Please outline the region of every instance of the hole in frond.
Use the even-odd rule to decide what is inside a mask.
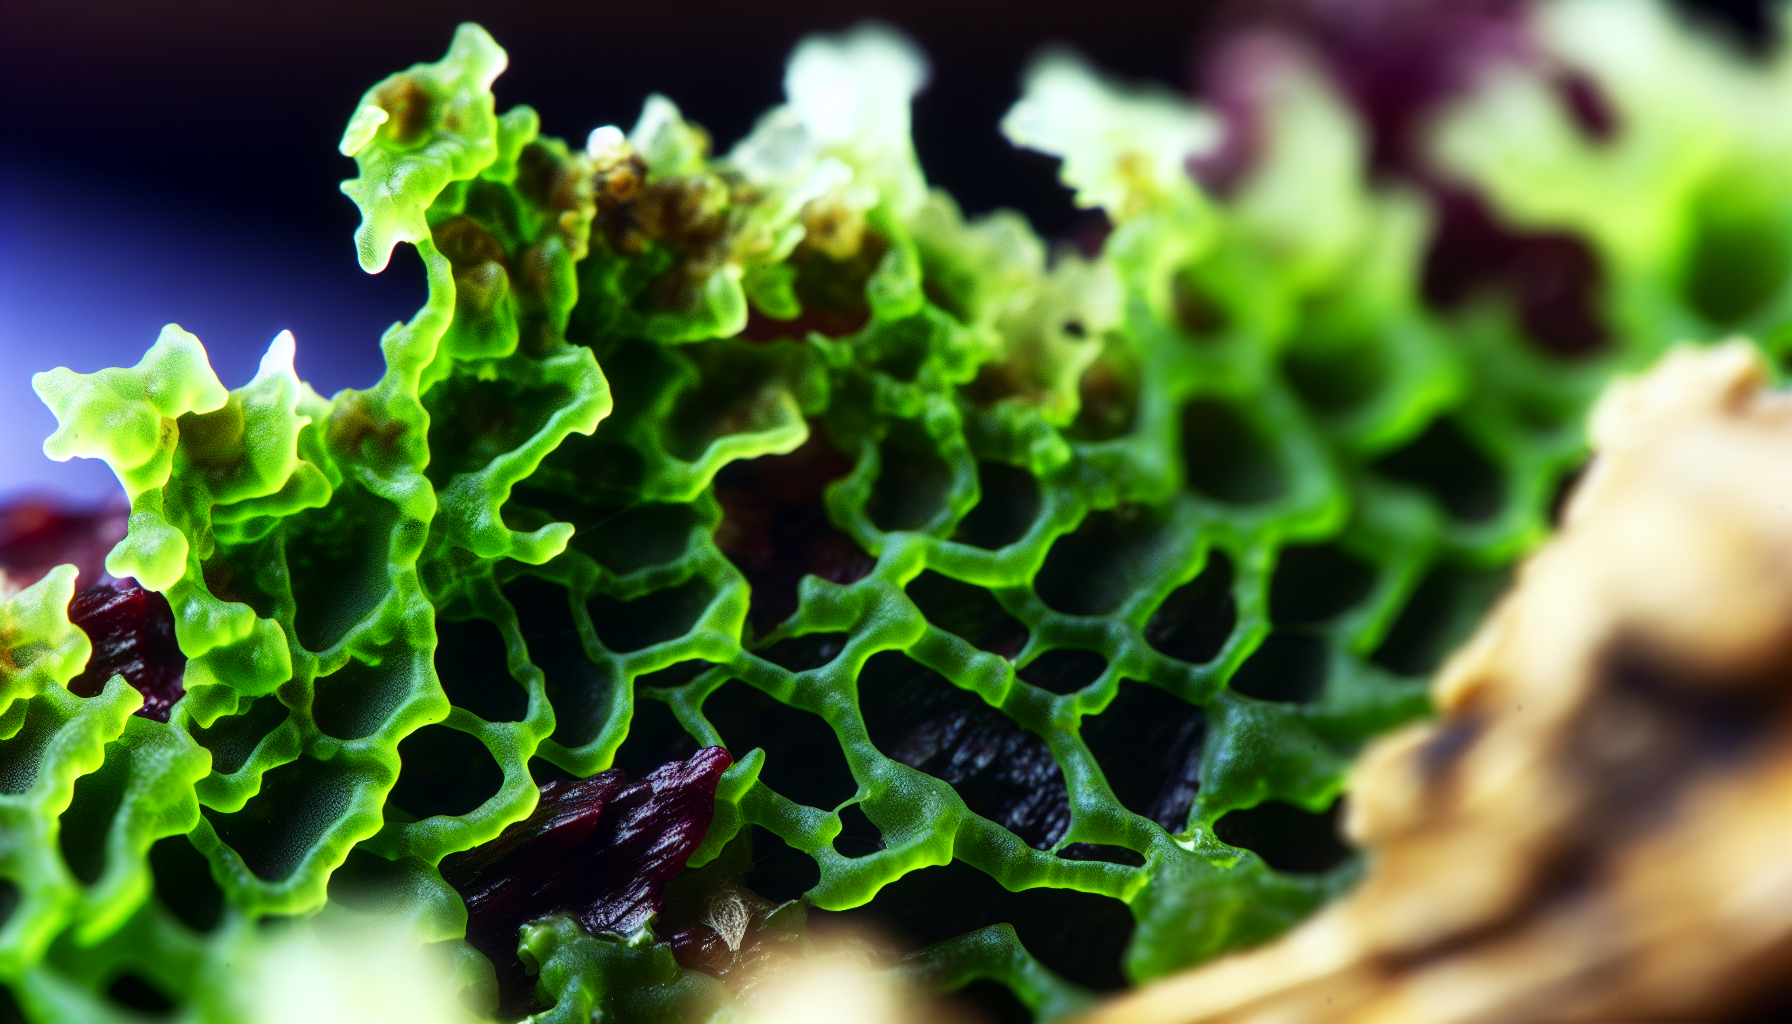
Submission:
[[[1033,583],[1041,599],[1054,610],[1073,615],[1100,615],[1116,610],[1127,598],[1149,585],[1153,576],[1167,568],[1161,554],[1166,536],[1161,518],[1142,506],[1123,506],[1117,510],[1089,513],[1075,531],[1056,539]]]
[[[197,742],[211,751],[213,771],[223,775],[233,774],[242,768],[260,742],[288,719],[289,711],[274,695],[267,695],[255,699],[244,712],[219,718],[209,729],[192,725],[189,730]]]
[[[858,803],[854,803],[841,808],[839,812],[843,827],[842,832],[833,840],[833,848],[844,857],[855,858],[866,856],[885,848],[881,832],[870,820]]]
[[[1273,869],[1294,874],[1315,874],[1327,871],[1341,863],[1351,855],[1351,850],[1338,838],[1337,821],[1342,802],[1335,802],[1325,812],[1313,813],[1279,801],[1267,801],[1254,807],[1229,812],[1215,821],[1214,832],[1217,838],[1229,845],[1256,853]]]
[[[473,736],[442,725],[425,725],[397,744],[402,768],[389,797],[393,804],[420,819],[436,815],[457,816],[472,812],[501,790],[504,774],[486,746]]]
[[[957,580],[928,569],[907,585],[906,593],[931,624],[959,636],[972,645],[1011,659],[1025,647],[1029,634],[1027,628],[1007,612],[987,589]]]
[[[858,787],[849,770],[838,739],[823,719],[805,710],[786,705],[743,681],[731,680],[706,699],[702,714],[715,728],[738,761],[756,747],[765,749],[765,764],[759,778],[771,788],[794,801],[814,807],[831,808],[852,797]]]
[[[844,632],[827,632],[806,634],[787,638],[763,650],[756,652],[758,656],[793,672],[800,672],[821,667],[833,661],[843,650],[849,637]]]
[[[1218,549],[1210,551],[1207,563],[1194,579],[1171,592],[1148,621],[1144,630],[1145,639],[1153,648],[1170,657],[1194,664],[1205,664],[1218,655],[1233,631],[1237,621],[1236,604],[1232,593],[1233,573],[1231,559]]]
[[[1073,693],[1094,682],[1107,668],[1107,660],[1097,652],[1079,649],[1056,649],[1042,653],[1016,672],[1017,676],[1025,681],[1055,694]]]
[[[197,932],[208,933],[216,927],[222,915],[225,897],[212,876],[209,863],[184,834],[161,838],[150,847],[149,860],[156,896],[173,914]]]
[[[936,672],[893,650],[869,658],[859,680],[860,704],[872,742],[889,757],[952,785],[969,809],[1009,829],[1035,849],[1048,849],[1062,837],[1070,823],[1068,792],[1062,772],[1043,739],[1025,729],[969,691],[958,688]]]
[[[528,714],[528,691],[509,673],[508,646],[498,625],[482,617],[456,621],[437,621],[438,640],[433,661],[440,684],[451,703],[489,722],[523,721]]]
[[[1201,757],[1206,729],[1206,718],[1200,709],[1154,687],[1130,681],[1122,681],[1114,701],[1099,715],[1083,719],[1079,730],[1114,794],[1127,809],[1159,823],[1166,831],[1177,832],[1185,828],[1189,811],[1199,786]]]
[[[1460,429],[1447,419],[1438,419],[1414,441],[1377,461],[1374,468],[1386,476],[1420,486],[1430,492],[1453,517],[1466,521],[1482,521],[1499,512],[1505,497],[1505,482],[1500,470]]]
[[[1212,398],[1198,398],[1184,406],[1181,417],[1181,441],[1186,479],[1191,487],[1219,501],[1235,504],[1254,504],[1271,500],[1286,492],[1287,477],[1273,449],[1259,429],[1231,403]]]
[[[587,605],[594,632],[607,649],[617,652],[629,652],[681,637],[693,628],[715,595],[707,581],[695,576],[686,582],[624,602],[603,594],[593,595]]]
[[[395,506],[350,483],[337,490],[329,506],[300,513],[288,519],[286,554],[296,607],[295,628],[299,642],[310,652],[332,648],[349,630],[370,614],[391,589],[389,551],[391,534],[399,519]]]
[[[1270,613],[1272,621],[1280,625],[1313,624],[1329,621],[1354,606],[1369,594],[1376,577],[1374,568],[1348,555],[1334,544],[1286,546],[1280,552],[1270,588]]]
[[[1331,653],[1322,637],[1277,630],[1272,633],[1235,673],[1228,684],[1234,692],[1261,700],[1294,703],[1306,703],[1318,699],[1324,689]]]
[[[821,497],[826,484],[851,472],[853,463],[828,443],[819,424],[812,424],[810,439],[792,453],[733,462],[717,473],[715,488],[725,515],[714,536],[718,547],[746,577],[751,588],[748,620],[756,634],[764,636],[797,610],[799,580],[809,574],[841,584],[854,582],[868,574],[876,562],[829,520]]]
[[[880,468],[866,504],[866,512],[878,529],[887,532],[925,529],[945,511],[947,495],[952,482],[951,468],[939,452],[937,443],[919,426],[909,421],[896,421],[880,445]]]
[[[978,463],[980,500],[958,525],[953,539],[973,546],[993,550],[1012,544],[1026,534],[1037,517],[1041,502],[1039,483],[1032,473],[1022,468],[996,462],[984,461]]]
[[[686,733],[669,706],[661,701],[637,697],[627,735],[615,757],[614,766],[622,769],[629,780],[639,780],[664,764],[689,759],[699,748],[697,742]]]
[[[425,675],[423,659],[420,654],[402,646],[392,646],[380,651],[381,662],[374,666],[354,656],[336,672],[316,680],[312,710],[317,727],[328,735],[345,740],[361,739],[377,732],[403,703],[422,686]]]
[[[290,877],[325,832],[340,821],[350,802],[354,778],[346,767],[305,757],[270,770],[262,776],[261,790],[237,813],[224,813],[201,807],[221,839],[239,853],[251,871],[265,881],[278,882]]]
[[[646,503],[607,513],[579,526],[570,545],[619,575],[625,575],[640,569],[675,561],[685,553],[697,518],[696,510],[688,504]]]
[[[569,602],[568,592],[561,586],[533,576],[521,576],[504,587],[504,594],[515,610],[531,661],[544,675],[546,695],[556,714],[555,740],[572,748],[591,742],[599,734],[612,703],[614,686],[620,685],[608,663],[596,664],[588,657]]]
[[[1482,617],[1510,580],[1510,570],[1465,570],[1447,565],[1433,568],[1409,599],[1371,660],[1393,672],[1408,676],[1427,676],[1439,666],[1447,654],[1468,638]]]

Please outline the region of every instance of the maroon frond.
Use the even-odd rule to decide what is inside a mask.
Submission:
[[[122,497],[82,510],[59,498],[41,494],[24,494],[0,504],[0,568],[16,586],[25,587],[35,583],[51,569],[61,564],[74,563],[78,568],[77,589],[88,587],[105,577],[104,561],[112,548],[125,536],[129,510]]]
[[[173,613],[163,595],[121,581],[96,584],[77,593],[69,605],[69,620],[87,634],[94,648],[83,672],[68,683],[70,691],[81,697],[95,697],[114,674],[118,674],[143,695],[144,704],[135,714],[163,722],[168,722],[171,706],[184,695],[183,678],[186,658],[176,643]]]
[[[468,910],[467,941],[493,961],[498,973],[501,1005],[521,1009],[530,998],[529,983],[516,951],[520,926],[558,911],[570,914],[591,932],[628,935],[661,910],[665,883],[680,872],[701,842],[713,816],[716,785],[733,758],[720,747],[700,749],[688,760],[667,763],[637,782],[628,782],[620,769],[612,769],[583,780],[544,784],[536,810],[487,845],[445,858],[441,866],[443,878],[462,895]]]

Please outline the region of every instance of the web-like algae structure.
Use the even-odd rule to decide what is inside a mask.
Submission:
[[[1517,224],[1578,231],[1600,258],[1605,349],[1571,361],[1539,347],[1498,294],[1446,315],[1417,294],[1432,213],[1422,195],[1368,179],[1360,129],[1319,76],[1295,62],[1267,78],[1260,159],[1224,200],[1202,191],[1184,165],[1213,144],[1215,122],[1180,98],[1114,85],[1065,55],[1040,61],[1003,128],[1014,142],[1063,158],[1063,180],[1114,224],[1100,253],[1052,252],[1016,214],[969,218],[925,182],[908,136],[908,105],[925,69],[906,42],[876,28],[804,43],[788,66],[787,101],[721,157],[668,99],[652,96],[632,132],[600,128],[583,150],[540,135],[530,108],[496,113],[490,87],[506,56],[481,28],[463,25],[445,59],[392,76],[366,93],[341,142],[361,173],[342,187],[365,215],[355,243],[369,272],[408,242],[427,267],[428,303],[381,339],[388,370],[373,388],[322,398],[293,375],[291,336],[276,339],[253,382],[227,392],[194,337],[171,324],[136,367],[36,379],[61,424],[46,452],[107,459],[131,498],[130,533],[107,567],[167,596],[188,666],[168,724],[132,715],[142,698],[117,676],[91,700],[67,692],[91,645],[66,617],[76,574],[65,566],[0,606],[0,980],[30,1020],[125,1020],[147,1007],[187,1020],[236,1020],[255,996],[238,981],[288,916],[344,925],[386,914],[449,955],[474,1007],[493,1007],[492,968],[462,940],[467,912],[437,866],[529,814],[547,777],[644,770],[714,744],[735,755],[692,869],[753,861],[741,884],[806,911],[883,910],[928,945],[896,966],[940,990],[993,979],[1042,1020],[1087,1006],[1093,990],[1146,980],[1276,934],[1353,881],[1358,863],[1287,843],[1333,807],[1364,739],[1426,712],[1425,677],[1501,588],[1507,567],[1546,533],[1552,500],[1583,455],[1579,417],[1602,382],[1680,339],[1744,330],[1786,350],[1792,313],[1792,62],[1740,65],[1645,7],[1556,9],[1548,37],[1600,83],[1623,128],[1613,140],[1589,139],[1532,76],[1497,76],[1443,123],[1438,151]],[[727,1019],[730,988],[677,962],[662,933],[599,937],[554,917],[522,933],[550,1021]],[[1619,58],[1601,17],[1645,33],[1678,77]]]

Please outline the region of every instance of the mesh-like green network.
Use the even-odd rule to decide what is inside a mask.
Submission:
[[[1579,4],[1546,11],[1545,42],[1600,84],[1622,129],[1589,140],[1536,74],[1497,74],[1443,119],[1435,151],[1517,225],[1576,231],[1599,256],[1608,347],[1575,361],[1548,354],[1497,294],[1445,316],[1417,294],[1432,212],[1423,197],[1366,179],[1361,130],[1318,75],[1293,62],[1270,77],[1258,163],[1223,201],[1202,193],[1184,163],[1213,143],[1215,122],[1177,97],[1115,85],[1064,55],[1039,62],[1002,128],[1014,142],[1063,158],[1063,181],[1114,224],[1100,254],[1051,253],[1017,214],[967,218],[922,176],[909,137],[909,103],[925,69],[906,42],[878,29],[804,42],[789,63],[787,101],[723,156],[665,97],[651,96],[634,130],[598,129],[583,150],[540,135],[529,107],[496,113],[490,87],[506,56],[481,28],[463,25],[445,59],[392,76],[366,93],[341,142],[361,173],[342,187],[365,215],[355,243],[369,272],[408,242],[427,267],[428,303],[381,339],[388,370],[373,388],[322,398],[293,375],[291,336],[276,339],[253,382],[227,392],[197,339],[171,324],[135,368],[39,374],[35,386],[61,422],[45,451],[107,460],[131,498],[130,532],[107,565],[169,598],[188,690],[166,725],[130,714],[142,699],[117,676],[91,700],[67,692],[91,645],[66,617],[75,571],[65,566],[0,606],[0,1011],[46,1021],[135,1021],[147,988],[181,1021],[252,1019],[258,973],[296,927],[359,929],[377,917],[445,956],[475,1011],[496,1006],[492,967],[463,941],[467,913],[437,867],[530,813],[540,781],[730,748],[712,827],[690,864],[796,905],[776,926],[800,934],[803,914],[886,907],[931,944],[892,965],[938,990],[994,980],[1042,1020],[1073,1013],[1105,985],[1146,980],[1277,934],[1353,881],[1357,859],[1275,867],[1247,846],[1328,812],[1363,741],[1426,711],[1425,678],[1545,531],[1557,488],[1584,456],[1579,417],[1603,382],[1680,340],[1747,332],[1784,353],[1792,336],[1792,57],[1744,64],[1645,5]],[[546,1021],[724,1020],[738,1011],[729,984],[679,966],[661,933],[596,937],[557,917],[523,932]],[[1012,914],[960,935],[927,935],[926,916],[986,904]]]

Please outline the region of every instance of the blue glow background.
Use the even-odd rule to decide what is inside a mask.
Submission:
[[[877,17],[908,32],[930,53],[935,75],[916,107],[917,144],[930,175],[974,213],[1004,205],[1021,208],[1048,236],[1067,233],[1077,219],[1048,159],[1012,150],[995,130],[1027,60],[1046,42],[1069,41],[1112,70],[1177,86],[1205,3],[1109,2],[1098,20],[1081,4],[1040,0],[1024,10],[963,4],[669,2],[637,5],[545,3],[148,3],[10,0],[0,7],[0,495],[46,488],[89,499],[117,489],[108,469],[98,462],[50,463],[40,450],[56,421],[29,388],[31,374],[63,364],[81,372],[135,363],[165,323],[176,322],[202,339],[224,384],[244,384],[275,333],[293,330],[299,373],[322,393],[372,383],[382,370],[376,339],[392,321],[409,317],[425,295],[420,266],[404,246],[386,273],[369,278],[355,264],[351,237],[359,216],[336,184],[356,171],[334,148],[360,93],[388,73],[442,55],[458,21],[479,19],[511,54],[511,68],[497,82],[499,107],[527,101],[542,114],[544,132],[579,141],[599,123],[631,125],[649,91],[669,94],[725,148],[781,97],[782,62],[800,37]]]
[[[290,328],[298,340],[297,371],[326,395],[344,386],[367,386],[383,369],[376,341],[385,325],[410,315],[425,294],[416,260],[400,261],[378,279],[361,274],[347,239],[334,246],[253,215],[193,207],[118,181],[94,180],[54,168],[8,165],[0,180],[0,491],[51,488],[85,500],[116,490],[116,482],[103,462],[79,459],[60,465],[42,456],[40,442],[56,426],[54,417],[30,389],[31,374],[59,365],[82,372],[134,364],[166,323],[176,322],[202,339],[225,386],[245,384],[274,334]]]

